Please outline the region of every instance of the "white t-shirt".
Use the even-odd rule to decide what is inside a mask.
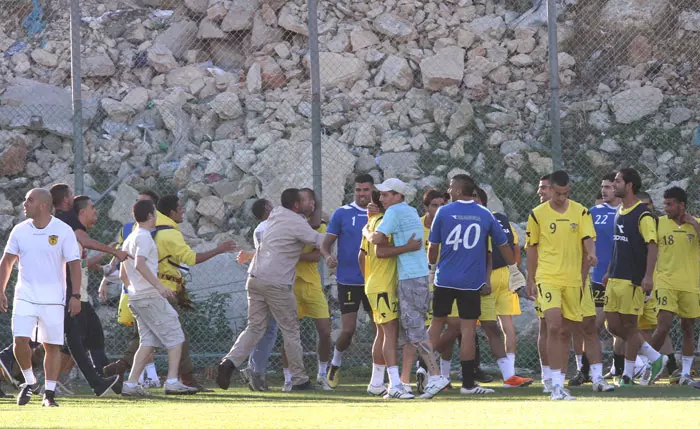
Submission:
[[[66,283],[66,263],[81,259],[81,254],[77,239],[71,227],[56,218],[52,217],[48,225],[42,229],[37,228],[30,218],[15,226],[11,232],[4,251],[19,257],[18,268],[19,274],[14,297],[15,302],[19,300],[38,305],[65,305]]]
[[[259,225],[255,228],[253,238],[254,242],[254,246],[256,250],[258,249],[262,240],[263,233],[264,233],[267,226],[268,221],[266,220],[258,224]]]
[[[140,228],[133,231],[126,239],[122,245],[122,249],[132,256],[122,263],[126,270],[130,283],[127,289],[128,295],[130,300],[146,298],[160,295],[154,286],[144,278],[136,268],[136,261],[138,257],[144,257],[147,266],[156,277],[158,270],[158,250],[149,230]]]

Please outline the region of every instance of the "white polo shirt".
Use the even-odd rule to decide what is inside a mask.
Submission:
[[[14,296],[14,302],[21,301],[36,305],[65,305],[66,281],[66,263],[81,259],[81,254],[77,239],[71,227],[52,216],[48,225],[42,229],[37,228],[34,224],[32,219],[28,219],[15,226],[11,232],[4,252],[8,253],[19,257],[18,266],[19,273]]]

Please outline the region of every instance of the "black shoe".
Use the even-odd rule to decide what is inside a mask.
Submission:
[[[228,359],[223,359],[218,367],[218,372],[216,378],[216,382],[219,387],[224,390],[228,389],[230,385],[230,381],[233,374],[236,369],[234,364]]]
[[[25,383],[21,385],[19,394],[17,397],[17,405],[21,406],[26,405],[30,401],[32,396],[40,387],[38,383],[31,384],[31,385]]]
[[[118,383],[119,379],[119,375],[113,375],[113,376],[103,379],[103,383],[97,388],[93,389],[97,397],[104,397],[112,392],[117,393],[112,388]],[[119,389],[119,390],[121,394],[121,389]]]
[[[577,387],[583,385],[587,380],[586,381],[586,376],[581,371],[577,371],[576,375],[568,381],[568,387]]]
[[[310,380],[306,382],[299,385],[293,385],[292,387],[292,391],[304,391],[315,390]]]
[[[15,389],[19,389],[21,381],[13,377],[12,374],[13,365],[15,361],[14,355],[12,353],[11,349],[4,349],[0,354],[0,371],[4,375],[6,379]]]
[[[123,387],[124,382],[123,378],[123,374],[119,374],[118,376],[117,374],[117,381],[112,387],[113,392],[118,395],[121,395]]]
[[[494,377],[484,372],[481,368],[477,368],[474,373],[474,379],[476,382],[485,383],[489,383],[493,381]]]
[[[44,394],[44,397],[42,402],[42,406],[47,407],[57,407],[59,406],[55,400],[55,392],[50,390],[46,390]]]

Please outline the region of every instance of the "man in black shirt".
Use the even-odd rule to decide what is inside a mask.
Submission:
[[[79,300],[81,307],[81,311],[75,318],[66,313],[65,325],[66,343],[71,355],[97,396],[103,396],[112,390],[119,394],[122,387],[118,384],[119,376],[103,378],[101,374],[102,369],[107,362],[104,350],[104,334],[99,320],[92,306],[87,300],[86,290],[84,287],[80,294],[67,294],[67,309],[72,300]],[[52,196],[55,213],[55,217],[69,225],[74,231],[84,253],[87,249],[91,249],[109,253],[123,261],[128,255],[123,251],[109,247],[89,237],[87,229],[93,227],[97,219],[97,214],[91,201],[86,196],[73,197],[73,192],[67,184],[56,184],[50,190]],[[68,277],[68,288],[69,292],[71,287],[70,277]],[[90,350],[89,357],[86,349]]]

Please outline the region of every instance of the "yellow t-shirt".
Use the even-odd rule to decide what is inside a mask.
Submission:
[[[654,287],[694,293],[700,292],[700,266],[698,262],[700,258],[700,239],[692,225],[688,224],[679,225],[667,216],[661,216],[658,221],[657,231],[658,235],[658,256],[654,274]]]
[[[305,261],[300,260],[296,265],[296,278],[303,280],[304,282],[316,285],[321,285],[321,280],[317,262]],[[310,253],[317,248],[313,245],[307,245],[303,249],[302,253]],[[325,235],[327,226],[324,222],[315,230]]]
[[[370,244],[363,236],[361,244],[361,248],[365,253],[365,293],[372,294],[395,291],[398,285],[398,274],[397,261],[396,257],[386,258],[378,258],[376,255],[375,246]],[[370,232],[375,232],[383,218],[383,214],[370,216],[367,225]],[[390,245],[393,245],[393,238],[389,234],[388,239]]]
[[[536,275],[536,282],[565,287],[581,286],[581,275],[583,251],[582,242],[584,238],[595,239],[596,235],[591,216],[587,209],[577,202],[569,200],[567,209],[565,213],[560,213],[551,208],[550,202],[546,202],[536,207],[531,213],[528,218],[526,233],[528,246],[537,245],[538,255],[538,261]]]
[[[423,227],[424,235],[423,240],[425,248],[426,254],[426,256],[428,251],[429,245],[429,241],[430,227],[426,227],[424,222],[425,220],[425,215],[421,217],[421,224],[422,222],[424,229]],[[436,264],[439,260],[439,252],[437,257]]]

